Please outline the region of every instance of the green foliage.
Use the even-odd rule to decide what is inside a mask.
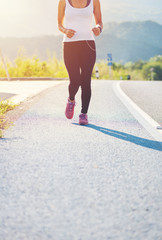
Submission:
[[[6,77],[6,75],[4,67],[2,62],[0,62],[0,76],[2,77]]]
[[[4,114],[9,111],[14,109],[17,105],[12,102],[9,100],[1,100],[0,103],[0,113],[1,115]]]
[[[139,60],[136,62],[128,62],[124,65],[123,65],[120,63],[113,63],[112,69],[113,71],[113,76],[109,76],[109,70],[106,61],[101,61],[97,64],[96,65],[98,66],[100,75],[100,79],[114,79],[119,80],[117,79],[127,80],[128,76],[129,75],[130,75],[132,80],[151,80],[151,76],[153,79],[154,80],[162,80],[162,56],[160,55],[159,55],[152,58],[147,62],[143,61],[144,60]],[[92,76],[95,78],[95,68]],[[153,68],[153,72],[151,74],[151,68]]]
[[[124,69],[124,66],[120,63],[113,63],[112,69],[115,71],[120,71]]]
[[[162,62],[150,62],[146,64],[143,67],[142,72],[144,79],[152,80],[153,77],[153,80],[162,80]]]
[[[161,62],[162,64],[162,55],[159,55],[155,56],[151,58],[150,58],[149,62]]]
[[[58,61],[54,54],[53,58],[49,56],[49,57],[48,61],[40,61],[38,57],[34,55],[32,58],[28,58],[24,49],[23,48],[18,51],[18,55],[14,62],[12,63],[8,61],[7,63],[7,67],[10,77],[56,77],[57,78],[62,77],[60,78],[68,77],[68,75],[64,64],[63,61]],[[0,76],[2,77],[6,77],[5,69],[4,68],[2,62],[0,62]]]
[[[7,112],[14,109],[17,105],[16,105],[10,101],[8,100],[1,100],[0,103],[0,138],[2,138],[3,134],[2,135],[2,130],[7,129],[11,124],[12,123],[8,123],[10,122],[6,119],[5,114]]]
[[[128,62],[123,66],[130,71],[139,70],[143,69],[142,68],[145,64],[146,63],[142,60],[137,60],[139,61],[132,63],[134,62]]]
[[[9,60],[7,63],[7,66],[10,77],[44,77],[63,78],[67,78],[68,74],[64,63],[62,60],[58,60],[55,55],[51,56],[50,52],[48,52],[48,61],[41,61],[35,54],[32,58],[28,58],[25,49],[21,48],[18,52],[18,56],[12,64]],[[95,73],[95,67],[97,66],[99,70],[100,79],[121,79],[126,80],[128,75],[130,75],[132,80],[146,80],[151,79],[152,76],[154,80],[162,80],[162,55],[152,57],[148,62],[142,61],[144,60],[139,60],[135,62],[128,62],[125,64],[117,63],[113,62],[112,69],[112,73],[109,77],[109,67],[107,66],[107,62],[103,60],[98,62],[93,69],[92,78],[96,78]],[[1,61],[0,64],[0,77],[6,77],[5,69]],[[154,69],[153,73],[149,70],[152,68]]]
[[[97,63],[96,63],[95,67],[97,67],[98,67],[99,71],[100,79],[108,79],[109,77],[108,71],[108,67],[106,61],[103,60],[101,61]],[[96,78],[95,73],[95,68],[93,70],[92,78]]]
[[[3,136],[3,135],[2,131],[7,128],[8,128],[9,125],[6,119],[5,120],[5,115],[0,114],[0,138],[4,137]]]

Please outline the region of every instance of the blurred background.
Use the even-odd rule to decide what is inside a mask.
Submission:
[[[138,0],[134,1],[128,0],[100,0],[103,18],[104,30],[100,37],[96,38],[97,50],[97,61],[96,65],[99,69],[100,73],[100,78],[126,79],[128,75],[131,75],[131,79],[162,80],[162,0]],[[62,59],[62,35],[57,29],[57,12],[58,0],[6,0],[4,1],[0,0],[0,48],[5,59],[9,73],[13,77],[47,76],[58,77],[68,77]],[[113,76],[109,76],[107,65],[107,54],[112,53],[112,62]],[[0,67],[0,77],[5,77],[6,75],[3,62],[1,60]],[[95,77],[95,71],[92,76]]]

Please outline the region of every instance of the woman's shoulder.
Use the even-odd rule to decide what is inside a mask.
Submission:
[[[62,8],[65,9],[66,4],[66,0],[59,0],[59,6],[62,10]]]
[[[94,7],[98,8],[96,7],[100,6],[100,0],[93,0],[93,3]]]
[[[66,0],[59,0],[59,4],[65,4],[66,2]]]
[[[98,4],[100,1],[101,0],[93,0],[94,5]]]

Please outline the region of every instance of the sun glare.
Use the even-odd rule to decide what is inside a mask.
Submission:
[[[35,7],[36,3],[38,3],[38,1],[28,0],[29,1],[23,0],[5,0],[0,3],[0,15],[2,16],[15,15],[20,14],[33,13],[38,11],[38,8]]]

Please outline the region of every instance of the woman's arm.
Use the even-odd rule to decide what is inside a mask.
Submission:
[[[99,36],[102,31],[103,28],[102,17],[100,4],[100,0],[93,0],[94,6],[94,16],[96,24],[96,27],[92,29],[92,30],[95,35],[95,36]]]
[[[65,0],[60,0],[58,6],[58,29],[63,33],[67,35],[67,37],[71,38],[72,37],[74,36],[75,32],[74,30],[70,29],[68,29],[64,28],[63,24],[65,13],[65,8],[66,4]]]
[[[66,30],[63,26],[63,22],[65,13],[65,3],[66,5],[65,0],[60,0],[58,6],[58,29],[63,33],[65,33],[65,29]]]

